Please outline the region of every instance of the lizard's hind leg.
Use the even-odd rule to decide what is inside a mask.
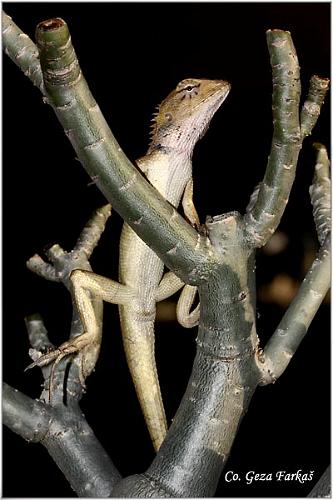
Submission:
[[[63,343],[56,349],[41,356],[27,367],[25,371],[37,366],[41,367],[53,362],[49,378],[49,404],[51,404],[52,399],[52,395],[54,376],[56,368],[64,357],[77,353],[87,346],[91,343],[90,336],[87,334],[82,334],[82,335],[75,337],[72,339]],[[80,382],[83,388],[85,388],[84,377],[82,373],[82,369],[80,369],[79,376]]]

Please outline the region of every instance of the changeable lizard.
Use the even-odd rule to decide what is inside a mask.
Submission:
[[[127,360],[139,400],[155,450],[158,450],[166,434],[167,426],[158,379],[154,354],[154,325],[157,302],[170,296],[183,286],[182,280],[168,271],[162,279],[164,265],[156,255],[134,232],[125,222],[122,232],[120,243],[119,283],[88,271],[74,270],[71,275],[71,279],[77,305],[84,327],[85,333],[66,342],[57,349],[42,356],[28,367],[45,365],[55,359],[55,364],[67,354],[72,354],[95,345],[97,341],[97,326],[91,302],[91,294],[108,302],[119,304],[121,327]],[[137,161],[138,167],[151,183],[176,209],[183,195],[183,206],[185,215],[193,225],[199,225],[198,217],[193,204],[192,155],[195,144],[205,133],[213,116],[224,100],[229,92],[230,86],[227,82],[219,80],[187,79],[180,82],[176,87],[159,106],[153,121],[151,142],[146,155]],[[181,323],[188,327],[193,326],[198,318],[198,307],[187,319],[183,318],[193,301],[195,292],[195,287],[185,287],[178,306],[178,313]],[[85,366],[82,366],[81,383],[89,373]],[[123,190],[130,186],[124,185]],[[140,218],[135,223],[140,224]]]

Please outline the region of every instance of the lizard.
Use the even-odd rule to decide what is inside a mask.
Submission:
[[[66,342],[57,349],[42,356],[28,367],[42,366],[67,354],[72,354],[95,343],[96,331],[96,324],[90,298],[92,294],[106,301],[119,305],[120,321],[126,358],[136,391],[155,450],[158,450],[167,432],[167,425],[157,373],[154,351],[154,324],[156,312],[156,302],[165,299],[185,285],[177,276],[170,272],[163,274],[164,264],[157,256],[136,234],[128,224],[124,223],[120,239],[119,276],[119,283],[88,271],[74,270],[70,277],[74,293],[74,298],[84,326],[85,333]],[[231,85],[223,80],[194,79],[190,78],[181,81],[171,93],[161,102],[153,118],[150,144],[146,154],[135,162],[150,183],[177,209],[183,195],[183,207],[186,218],[195,226],[200,225],[193,201],[192,158],[194,146],[205,133],[213,116],[228,95]],[[192,303],[192,299],[185,300],[185,304]],[[184,326],[193,326],[193,321]],[[84,383],[84,376],[79,379]]]

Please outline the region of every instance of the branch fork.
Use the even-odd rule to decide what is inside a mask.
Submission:
[[[40,64],[34,44],[25,38],[11,20],[4,16],[4,48],[13,60],[42,91],[55,112],[85,169],[114,207],[144,242],[153,249],[169,269],[188,285],[197,286],[200,298],[200,312],[197,354],[188,386],[169,432],[158,454],[146,472],[120,481],[118,473],[110,472],[112,496],[139,497],[161,496],[212,496],[221,472],[229,454],[239,424],[257,386],[273,382],[282,374],[294,354],[329,287],[330,208],[327,153],[323,145],[318,148],[316,172],[311,192],[320,250],[296,297],[264,349],[260,350],[255,326],[254,291],[254,251],[265,244],[278,226],[289,198],[295,175],[299,152],[304,138],[312,132],[328,87],[328,80],[315,76],[311,80],[308,96],[300,111],[300,95],[299,66],[290,33],[282,30],[271,30],[266,33],[273,74],[273,116],[274,130],[270,154],[263,180],[256,189],[244,216],[234,213],[216,217],[206,223],[207,236],[200,236],[140,174],[127,158],[116,141],[87,86],[77,60],[66,23],[59,18],[38,24],[36,35]],[[22,394],[17,401],[10,389],[5,395],[5,402],[26,419],[25,408],[30,405]],[[31,265],[50,279],[59,279],[57,271],[35,258]],[[7,408],[5,415],[7,425],[13,428],[12,410]],[[84,446],[78,459],[80,463],[86,452]]]

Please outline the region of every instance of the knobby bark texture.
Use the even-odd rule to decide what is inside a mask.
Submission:
[[[311,491],[308,496],[310,498],[331,498],[331,467],[327,467],[327,468],[319,480]]]
[[[312,78],[307,99],[300,110],[300,94],[299,65],[290,33],[279,30],[267,31],[267,40],[273,75],[273,114],[274,130],[270,155],[263,180],[253,195],[245,215],[234,212],[207,218],[204,232],[196,232],[144,178],[125,156],[109,128],[85,81],[72,45],[67,25],[62,19],[56,18],[40,23],[36,29],[37,52],[35,46],[23,36],[11,20],[4,16],[4,47],[7,53],[42,91],[48,104],[53,108],[83,166],[114,208],[175,274],[187,284],[198,287],[200,302],[200,315],[196,355],[187,388],[166,438],[155,458],[145,473],[122,479],[80,416],[77,403],[64,406],[61,378],[58,387],[60,397],[47,403],[34,401],[7,388],[4,393],[4,418],[6,425],[27,439],[36,439],[44,444],[80,496],[141,497],[201,497],[213,495],[239,426],[257,386],[273,382],[283,373],[305,334],[330,285],[329,254],[330,250],[329,189],[328,160],[325,148],[318,145],[317,164],[311,194],[320,247],[316,260],[305,278],[300,291],[265,348],[260,347],[256,329],[255,250],[265,244],[278,226],[289,196],[295,175],[298,157],[304,137],[310,134],[315,124],[328,87],[328,80],[317,76]],[[58,276],[57,271],[35,263],[43,275]],[[74,268],[80,268],[77,262],[66,271],[67,277]],[[58,251],[53,266],[60,261]],[[67,362],[64,358],[57,369]],[[86,445],[81,435],[90,442]],[[15,428],[16,419],[21,423]]]
[[[30,442],[41,443],[45,448],[68,480],[74,491],[81,497],[105,497],[110,495],[116,482],[120,480],[120,475],[88,424],[79,406],[84,390],[80,378],[81,367],[88,356],[88,363],[92,371],[98,356],[98,349],[92,349],[89,353],[82,351],[72,360],[62,358],[59,363],[42,367],[44,386],[39,400],[34,400],[5,384],[3,390],[3,423]],[[111,213],[110,204],[96,211],[81,233],[73,250],[67,254],[57,243],[46,252],[50,263],[45,262],[39,255],[35,255],[26,263],[30,270],[49,280],[62,283],[71,291],[69,276],[75,268],[91,270],[88,260],[102,233],[107,219]],[[34,361],[41,355],[47,352],[57,354],[50,341],[42,319],[38,314],[25,318],[31,347],[29,353]],[[70,337],[80,336],[83,332],[82,325],[73,299],[73,314],[70,333]],[[101,332],[103,303],[94,299],[93,304],[96,317],[99,323]]]

